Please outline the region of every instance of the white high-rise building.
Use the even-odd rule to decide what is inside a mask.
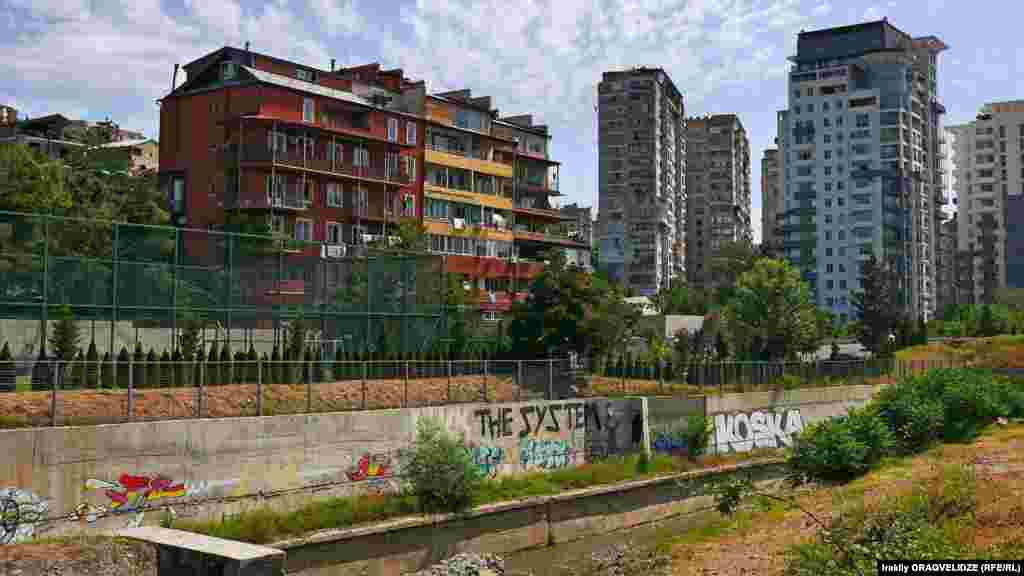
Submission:
[[[785,118],[785,137],[782,143],[786,203],[780,221],[784,255],[798,265],[815,293],[818,306],[831,310],[841,320],[853,319],[852,295],[860,289],[860,264],[872,254],[888,263],[897,274],[897,304],[908,317],[930,319],[935,311],[935,238],[943,192],[939,162],[940,117],[945,111],[936,94],[937,55],[947,47],[934,36],[913,38],[885,21],[800,33],[789,79],[789,105]]]

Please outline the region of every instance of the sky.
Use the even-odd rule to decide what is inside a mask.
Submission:
[[[936,35],[951,47],[939,57],[939,95],[947,108],[946,125],[970,121],[983,102],[1024,98],[1024,45],[1019,40],[1024,4],[1015,0],[901,0],[549,0],[516,2],[512,0],[266,0],[0,0],[0,102],[31,116],[55,113],[90,120],[110,119],[158,139],[159,111],[156,101],[171,89],[173,66],[189,62],[224,45],[242,47],[247,40],[255,51],[327,69],[333,57],[341,67],[379,61],[385,68],[402,67],[409,78],[426,80],[429,92],[470,88],[475,95],[490,95],[502,115],[529,113],[552,132],[551,156],[561,162],[562,203],[597,204],[596,85],[603,71],[640,66],[664,67],[683,94],[686,114],[736,113],[751,138],[752,222],[756,241],[760,238],[760,160],[764,149],[774,144],[776,111],[786,106],[786,75],[798,32],[885,18],[909,35]]]

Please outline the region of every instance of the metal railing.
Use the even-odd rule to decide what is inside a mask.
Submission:
[[[692,363],[682,367],[670,365],[599,366],[566,358],[525,360],[482,359],[466,360],[339,360],[217,359],[198,361],[150,360],[123,356],[108,361],[44,360],[21,364],[14,372],[0,365],[0,428],[81,425],[175,419],[241,417],[519,401],[638,395],[694,396],[810,388],[850,384],[880,385],[937,368],[964,367],[962,361],[873,359],[839,362],[720,362]]]

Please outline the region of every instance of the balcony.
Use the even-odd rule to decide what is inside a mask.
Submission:
[[[268,206],[276,209],[307,210],[311,203],[305,199],[304,195],[298,192],[279,192],[268,198]]]
[[[454,167],[496,176],[509,178],[513,177],[513,168],[511,163],[489,157],[480,150],[468,150],[452,147],[432,145],[427,144],[425,148],[425,162]]]
[[[369,165],[359,165],[343,162],[336,158],[330,158],[314,153],[305,155],[292,151],[275,150],[264,145],[245,145],[240,156],[241,162],[264,163],[272,163],[278,166],[293,168],[326,174],[337,175],[397,185],[407,185],[411,183],[409,175],[401,171],[399,167],[392,168],[371,159]],[[236,145],[222,154],[223,161],[229,162],[239,158]]]
[[[565,245],[586,246],[586,244],[580,239],[578,234],[574,234],[568,228],[559,225],[543,226],[517,224],[513,226],[514,238],[519,239],[548,243],[557,243]]]
[[[544,178],[516,178],[515,183],[518,191],[528,193],[537,193],[551,195],[559,195],[557,180],[552,180]]]

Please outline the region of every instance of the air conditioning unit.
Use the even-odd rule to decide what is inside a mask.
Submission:
[[[453,221],[453,228],[456,229],[464,229],[465,227],[465,220],[460,218],[455,218]]]
[[[346,250],[347,246],[343,245],[324,245],[324,251],[327,258],[343,258],[346,254]]]

